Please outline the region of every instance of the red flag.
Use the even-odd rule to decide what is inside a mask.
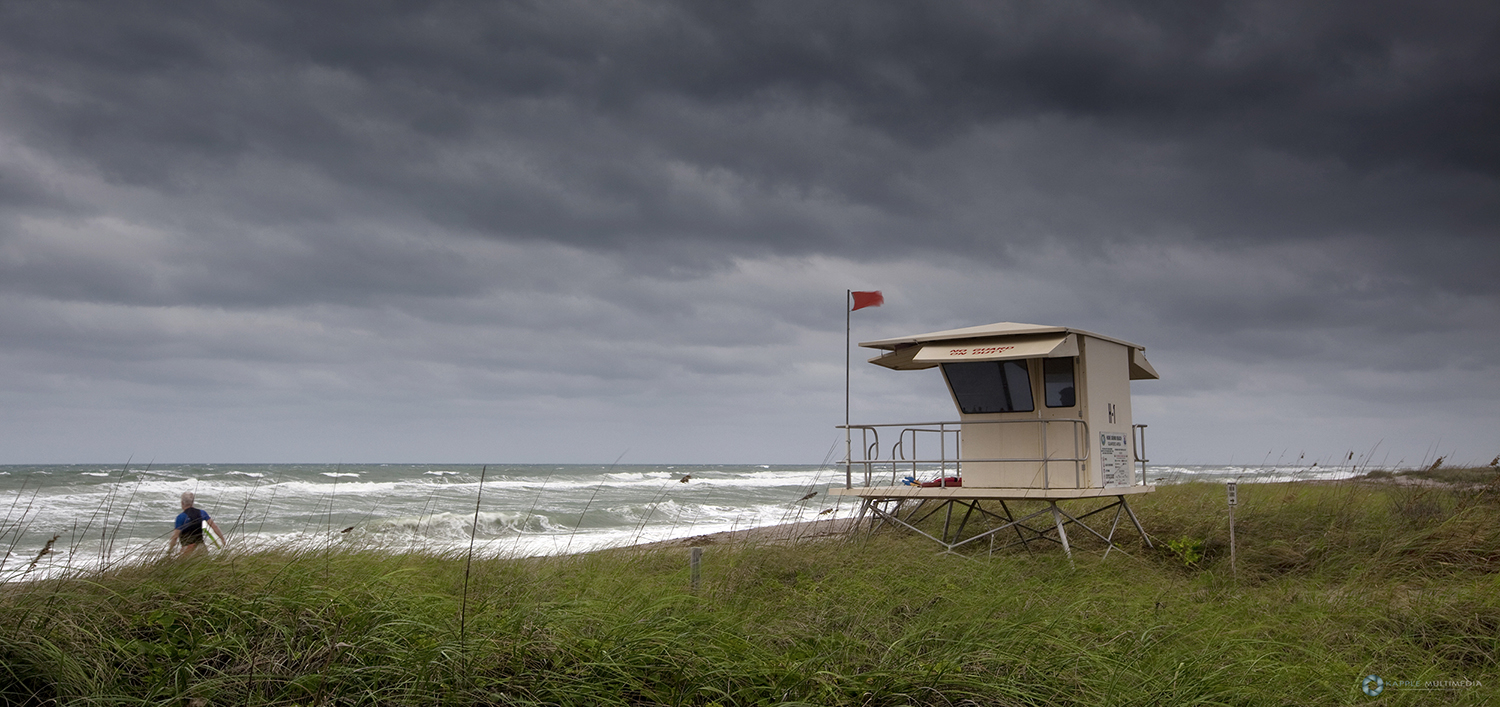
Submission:
[[[876,307],[881,306],[884,302],[882,292],[878,291],[870,291],[866,292],[851,292],[853,300],[852,312],[867,307]]]

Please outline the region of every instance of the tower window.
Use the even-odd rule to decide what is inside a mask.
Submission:
[[[1043,376],[1045,399],[1045,406],[1050,407],[1073,407],[1076,403],[1074,368],[1074,362],[1072,358],[1049,358],[1043,360]]]
[[[1035,410],[1026,360],[942,363],[942,370],[961,411],[966,414],[1025,412]]]

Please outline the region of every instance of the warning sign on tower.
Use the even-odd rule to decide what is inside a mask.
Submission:
[[[1122,433],[1102,432],[1100,436],[1100,454],[1102,481],[1104,487],[1127,486],[1131,484],[1131,467],[1126,436]]]

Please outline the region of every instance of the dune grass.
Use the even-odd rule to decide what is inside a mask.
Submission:
[[[1484,485],[1500,483],[1500,465],[1494,464],[1481,467],[1444,467],[1440,458],[1436,463],[1428,466],[1399,471],[1377,470],[1367,473],[1367,477],[1379,479],[1384,478],[1402,477],[1408,479],[1417,479],[1450,484]]]
[[[1242,485],[1237,513],[1237,572],[1230,573],[1223,486],[1199,484],[1166,487],[1132,503],[1159,547],[1127,542],[1107,559],[1083,541],[1072,564],[1056,549],[961,556],[935,554],[929,541],[894,533],[793,545],[716,545],[704,552],[702,589],[690,592],[688,554],[683,548],[630,549],[548,558],[473,561],[462,642],[459,638],[465,558],[368,551],[269,552],[169,561],[97,575],[0,586],[0,700],[13,704],[390,705],[837,705],[1494,704],[1500,698],[1500,498],[1493,487],[1438,488],[1352,483]],[[1359,679],[1379,674],[1389,686],[1377,701],[1360,692]],[[1468,681],[1455,689],[1415,690],[1406,681]],[[1181,547],[1201,550],[1191,563]]]

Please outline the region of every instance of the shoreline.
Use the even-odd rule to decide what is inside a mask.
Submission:
[[[787,545],[809,540],[820,540],[843,536],[852,528],[856,519],[847,517],[804,521],[717,532],[643,543],[606,549],[606,551],[671,549],[725,545]]]
[[[790,545],[809,540],[824,540],[848,535],[857,521],[853,516],[770,525],[731,531],[723,531],[604,549],[600,551],[677,549],[726,545]],[[1480,481],[1432,478],[1397,471],[1387,476],[1370,476],[1364,474],[1343,479],[1311,479],[1274,482],[1291,486],[1312,486],[1321,487],[1354,484],[1361,486],[1461,491],[1477,491],[1500,482],[1500,471],[1494,481]],[[1486,467],[1471,467],[1462,470],[1490,470]],[[1210,481],[1186,482],[1187,483],[1215,483]]]

